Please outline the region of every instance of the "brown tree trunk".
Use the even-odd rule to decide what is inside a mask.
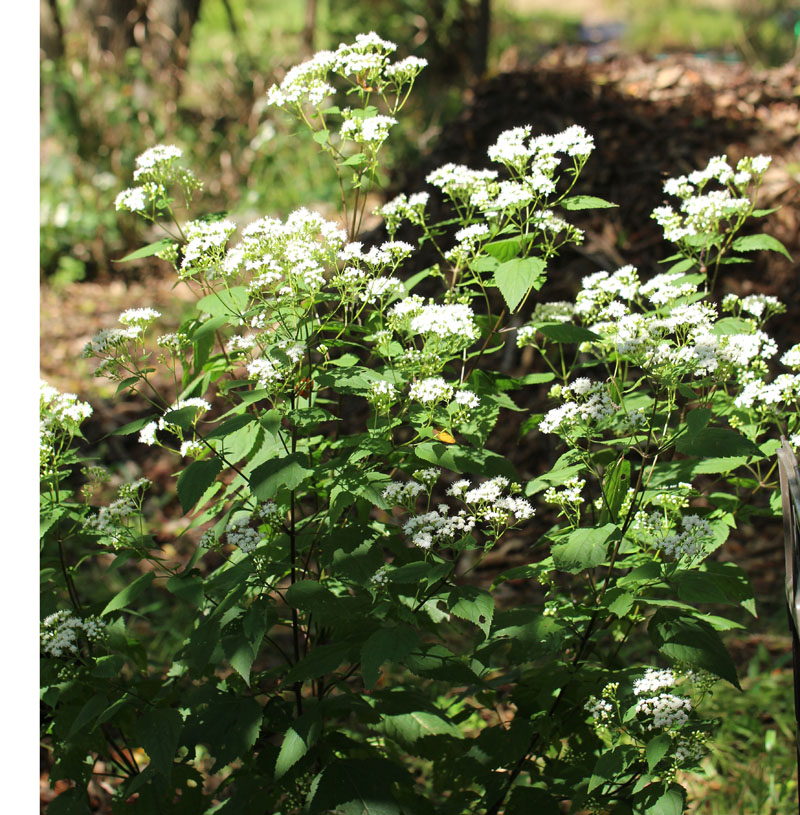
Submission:
[[[170,69],[180,72],[184,70],[188,62],[189,48],[193,28],[199,14],[201,0],[150,0],[147,6],[147,50],[161,69]]]
[[[40,49],[41,57],[56,62],[64,56],[64,32],[56,0],[40,0]]]

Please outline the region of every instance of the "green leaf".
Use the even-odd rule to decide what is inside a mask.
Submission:
[[[561,810],[557,799],[544,789],[537,787],[529,787],[517,785],[512,791],[507,808],[505,810],[505,815],[531,815],[535,813],[539,815],[560,815]]]
[[[222,468],[222,460],[215,458],[193,462],[179,475],[177,483],[177,493],[184,513],[189,512],[215,480]]]
[[[621,776],[636,757],[636,750],[630,745],[623,745],[610,750],[603,751],[596,763],[587,788],[589,792],[606,783],[611,782]]]
[[[140,744],[147,754],[155,771],[169,779],[183,726],[183,720],[179,710],[171,708],[149,708],[136,721],[136,735]]]
[[[549,339],[559,343],[581,343],[587,341],[592,341],[600,339],[599,335],[583,327],[568,323],[553,323],[549,324],[537,325],[536,330],[544,336]]]
[[[503,263],[514,258],[519,254],[521,247],[521,240],[519,236],[514,238],[504,239],[490,242],[484,245],[484,250],[495,260]],[[477,270],[481,271],[490,271],[496,268],[496,264],[487,264],[485,268]]]
[[[707,603],[740,604],[755,616],[755,609],[753,603],[753,592],[746,574],[736,563],[728,562],[705,561],[699,569],[677,571],[673,578],[677,586],[679,600],[688,603]]]
[[[732,250],[745,252],[752,251],[767,250],[777,252],[783,255],[791,261],[793,259],[784,245],[777,239],[770,235],[761,234],[744,236],[735,240],[732,245]]]
[[[725,335],[750,334],[752,330],[752,326],[748,321],[735,317],[726,317],[718,320],[711,329],[711,333],[718,336]]]
[[[424,442],[417,445],[414,449],[415,456],[422,461],[460,473],[469,473],[483,475],[490,477],[503,475],[515,481],[518,477],[515,468],[505,457],[484,449],[476,449],[468,448],[458,444],[447,445],[440,442]]]
[[[170,247],[174,242],[170,239],[162,239],[153,243],[147,245],[117,260],[112,261],[118,263],[150,257]]]
[[[672,742],[669,736],[661,734],[649,740],[646,745],[645,752],[649,772],[653,771],[657,765],[666,754],[670,748]]]
[[[322,130],[315,131],[312,135],[313,140],[318,144],[323,145],[327,142],[330,136],[330,132],[326,129],[320,129]]]
[[[437,735],[446,735],[458,738],[464,738],[460,729],[439,714],[426,711],[414,711],[414,712],[396,715],[383,715],[381,729],[387,737],[392,739],[407,747],[425,737]]]
[[[46,810],[49,815],[91,815],[92,810],[90,809],[88,795],[86,788],[76,787],[66,789],[59,794],[48,804]]]
[[[660,608],[651,619],[648,631],[653,642],[662,653],[674,660],[688,664],[692,667],[704,669],[740,688],[735,666],[731,657],[718,634],[709,624],[695,617],[683,614],[678,610],[667,608]]]
[[[261,727],[263,712],[261,704],[254,698],[240,695],[234,696],[219,693],[208,701],[205,707],[193,711],[183,728],[181,743],[193,750],[197,743],[205,744],[216,760],[211,770],[218,770],[236,759],[249,754],[258,736]]]
[[[314,647],[308,655],[293,666],[286,675],[283,684],[288,685],[296,681],[304,681],[317,678],[333,672],[345,661],[346,657],[352,646],[347,642],[341,642]]]
[[[494,597],[488,592],[473,586],[458,586],[447,595],[447,608],[454,615],[473,623],[483,631],[484,635],[488,636],[494,613]]]
[[[683,436],[676,441],[675,447],[678,452],[699,458],[747,456],[752,455],[760,455],[758,448],[754,443],[737,432],[724,428],[704,428],[695,434],[689,433]]]
[[[564,199],[559,203],[563,208],[569,211],[590,209],[613,208],[618,207],[618,205],[598,197],[586,195],[576,195]]]
[[[511,314],[516,308],[531,288],[541,288],[545,280],[544,270],[546,265],[542,259],[532,258],[514,258],[501,263],[494,273],[494,281],[504,298]]]
[[[290,768],[299,761],[318,740],[322,729],[321,713],[320,706],[316,705],[294,721],[285,734],[275,765],[274,776],[275,780],[282,778]]]
[[[605,498],[601,509],[599,521],[601,525],[618,520],[618,513],[630,485],[630,476],[631,466],[629,461],[622,459],[607,468],[603,480],[603,491]]]
[[[313,474],[313,470],[305,466],[308,456],[301,453],[295,453],[285,457],[273,459],[260,465],[253,470],[250,477],[250,484],[251,490],[262,502],[273,498],[281,487],[291,490],[297,489],[303,481]]]
[[[610,523],[596,528],[583,528],[575,530],[568,535],[566,542],[553,545],[551,549],[554,563],[557,569],[574,574],[598,566],[607,558],[607,542],[618,530],[615,524]]]
[[[655,803],[645,810],[645,815],[681,815],[684,811],[685,795],[685,791],[679,784],[672,784],[656,801]]]
[[[138,431],[148,424],[152,421],[158,418],[156,415],[151,415],[135,420],[111,432],[111,435],[127,435]]]
[[[151,571],[142,575],[120,591],[106,606],[100,614],[104,616],[112,612],[126,607],[144,591],[153,581],[155,577],[155,573]]]
[[[373,688],[379,679],[381,666],[387,662],[400,663],[419,643],[419,637],[411,627],[404,625],[381,628],[372,634],[363,645],[361,651],[361,666],[364,683],[367,688]]]
[[[67,734],[67,738],[71,739],[78,733],[84,730],[91,732],[95,727],[94,721],[108,706],[108,698],[103,694],[98,693],[89,698],[73,721]],[[87,728],[90,722],[92,726]]]
[[[249,296],[247,288],[243,286],[238,286],[212,293],[199,300],[196,305],[197,309],[200,313],[207,313],[213,317],[227,317],[232,316],[239,317],[246,310]]]
[[[313,795],[308,806],[308,815],[323,815],[335,810],[338,815],[402,815],[403,811],[395,799],[393,788],[396,783],[409,787],[413,785],[413,779],[395,763],[385,759],[369,758],[365,759],[335,759],[326,766],[312,784]]]

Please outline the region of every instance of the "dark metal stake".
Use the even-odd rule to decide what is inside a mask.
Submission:
[[[792,635],[793,668],[795,713],[797,726],[795,737],[798,772],[798,813],[800,813],[800,622],[800,470],[795,456],[786,439],[782,437],[780,447],[777,452],[779,470],[784,533],[785,575],[785,587],[790,630]]]

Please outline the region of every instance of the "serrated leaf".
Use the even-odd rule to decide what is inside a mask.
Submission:
[[[416,711],[410,713],[395,715],[383,715],[381,728],[386,736],[406,746],[412,745],[420,739],[430,736],[439,735],[447,735],[459,738],[464,738],[459,728],[438,714],[427,711]]]
[[[113,261],[118,263],[150,257],[170,247],[174,242],[169,239],[162,239],[140,248],[117,260]]]
[[[563,208],[569,211],[578,210],[592,209],[613,208],[618,207],[618,205],[598,197],[586,195],[576,195],[564,199],[559,203]]]
[[[152,415],[130,422],[111,432],[111,435],[127,435],[139,431],[148,424],[158,418],[157,415]]]
[[[153,581],[155,577],[155,572],[146,572],[124,588],[110,601],[102,611],[100,616],[104,616],[112,612],[123,608],[127,606],[141,594]]]
[[[184,513],[189,512],[215,480],[222,468],[222,461],[216,458],[202,461],[194,461],[179,475],[177,483],[177,493]]]
[[[447,595],[447,607],[451,614],[473,623],[483,631],[484,635],[488,636],[494,613],[494,597],[488,592],[473,586],[458,586]]]
[[[419,637],[411,627],[405,625],[380,628],[372,634],[363,645],[361,651],[361,668],[365,686],[370,689],[377,683],[382,665],[387,662],[401,662],[419,643]]]
[[[784,245],[777,239],[770,235],[761,234],[740,237],[733,242],[732,247],[735,251],[754,251],[765,250],[777,252],[783,255],[791,261],[793,259]]]
[[[557,569],[574,574],[584,570],[594,568],[602,563],[606,559],[609,540],[618,530],[616,525],[610,523],[597,528],[584,528],[575,530],[568,535],[566,542],[553,545],[551,549],[554,563]]]
[[[308,808],[309,815],[320,815],[334,811],[339,815],[402,815],[403,811],[395,800],[393,792],[394,783],[409,786],[413,784],[413,780],[395,763],[385,759],[367,758],[363,759],[340,759],[331,761],[312,784],[313,793]]]
[[[312,135],[313,140],[318,144],[323,145],[327,142],[330,136],[330,132],[326,128],[321,130],[315,131]]]
[[[515,468],[505,457],[484,449],[474,449],[465,447],[461,445],[446,444],[439,442],[424,442],[417,445],[414,449],[415,456],[422,461],[451,470],[458,473],[470,473],[483,475],[491,477],[499,475],[503,475],[513,480],[518,478]]]
[[[645,815],[681,815],[684,811],[685,795],[685,791],[679,784],[672,784],[655,802],[655,803],[645,810]]]
[[[592,331],[583,327],[568,323],[550,323],[536,326],[536,330],[544,336],[549,339],[559,343],[581,343],[587,341],[592,341],[600,339],[599,335]]]
[[[275,764],[274,777],[277,781],[285,775],[287,771],[299,761],[318,740],[322,729],[319,706],[315,706],[294,721],[291,726],[286,732]]]
[[[299,452],[285,457],[273,459],[262,464],[255,468],[251,474],[250,479],[251,491],[262,501],[272,499],[281,487],[291,490],[295,490],[307,478],[313,474],[313,470],[306,467],[307,457]]]
[[[539,258],[515,258],[501,263],[494,272],[494,281],[504,298],[511,314],[516,308],[531,288],[540,288],[544,281],[544,261]]]
[[[347,653],[351,648],[351,644],[346,642],[341,642],[332,644],[316,646],[308,655],[293,666],[285,676],[284,683],[288,685],[296,681],[303,681],[316,678],[333,672],[345,661]]]
[[[521,247],[521,237],[515,237],[493,241],[484,245],[484,249],[492,259],[501,263],[508,261],[514,258],[519,254]],[[473,263],[474,268],[480,271],[489,271],[497,268],[497,264],[490,264],[481,268]]]
[[[205,744],[215,760],[212,770],[218,770],[236,759],[249,753],[258,737],[263,717],[263,709],[260,703],[252,697],[242,696],[230,696],[218,692],[204,707],[193,712],[185,724],[182,733],[181,743],[193,749],[197,743]]]
[[[149,708],[136,719],[136,734],[140,744],[147,754],[150,760],[150,765],[160,774],[169,779],[171,775],[172,766],[179,743],[183,722],[182,716],[177,709],[169,708]]]
[[[689,433],[676,441],[675,447],[678,452],[698,458],[717,458],[760,455],[758,448],[755,444],[738,432],[724,428],[705,428],[696,433]]]
[[[104,694],[98,693],[88,699],[79,712],[73,721],[67,734],[67,738],[71,739],[78,733],[86,729],[90,732],[94,727],[94,721],[108,706],[108,699]],[[86,728],[90,723],[93,723],[92,727]]]
[[[731,657],[716,631],[706,622],[671,608],[660,608],[651,619],[648,629],[651,639],[660,651],[675,661],[686,663],[692,667],[706,670],[740,688],[735,666]]]
[[[657,765],[669,750],[672,743],[670,737],[664,734],[660,734],[649,740],[646,745],[645,754],[648,766],[648,769],[651,773]]]

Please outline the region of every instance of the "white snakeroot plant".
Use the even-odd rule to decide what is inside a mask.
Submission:
[[[305,209],[248,223],[183,211],[200,185],[177,148],[162,144],[142,154],[116,206],[164,229],[168,238],[143,250],[164,259],[199,295],[196,311],[169,335],[153,330],[160,315],[145,304],[90,340],[85,354],[99,361],[98,373],[147,398],[152,409],[119,431],[172,457],[179,509],[136,478],[101,507],[74,498],[69,484],[79,460],[74,444],[91,409],[72,395],[42,389],[43,702],[58,771],[83,795],[98,757],[117,765],[120,801],[137,795],[155,810],[230,811],[346,812],[367,799],[386,812],[500,815],[511,810],[680,812],[687,802],[675,773],[694,769],[713,739],[713,724],[701,718],[703,695],[715,681],[739,682],[719,632],[731,623],[703,609],[704,598],[756,610],[742,569],[713,557],[734,527],[778,508],[771,459],[782,433],[796,446],[800,437],[800,351],[778,348],[764,323],[783,307],[771,296],[716,297],[726,263],[780,245],[764,236],[739,237],[769,163],[761,156],[730,166],[724,156],[664,187],[678,201],[653,214],[678,248],[662,273],[588,268],[574,299],[547,300],[548,266],[562,247],[583,239],[571,213],[612,203],[572,192],[595,144],[581,126],[543,135],[527,125],[497,134],[482,168],[448,164],[429,173],[426,191],[402,194],[379,208],[390,240],[370,242],[359,229],[378,177],[381,152],[425,63],[416,57],[394,59],[396,45],[371,32],[294,67],[268,93],[268,103],[294,114],[332,161],[341,180],[342,210],[336,219]],[[436,265],[415,276],[413,232],[438,254]],[[534,370],[508,368],[513,333]],[[514,450],[518,413],[529,456]],[[452,208],[440,223],[432,219],[435,197]],[[141,746],[151,762],[144,771],[135,761]],[[523,415],[550,395],[540,414]]]

